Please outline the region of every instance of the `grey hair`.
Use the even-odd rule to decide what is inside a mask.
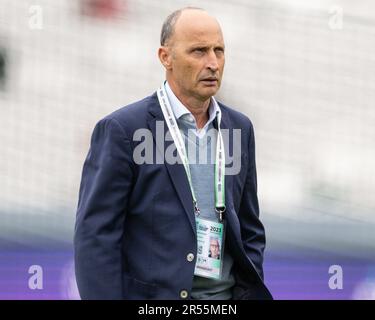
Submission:
[[[188,10],[203,10],[204,12],[204,9],[197,7],[184,7],[186,8],[179,9],[171,13],[165,20],[163,24],[161,32],[160,41],[161,46],[165,46],[170,38],[172,37],[174,31],[174,27],[178,19],[183,11]]]

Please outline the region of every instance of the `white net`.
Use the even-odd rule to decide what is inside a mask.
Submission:
[[[0,51],[3,61],[0,65],[0,142],[0,215],[3,239],[14,239],[29,232],[71,242],[82,165],[89,146],[90,135],[95,123],[105,115],[118,108],[152,93],[163,79],[164,72],[156,56],[162,22],[172,10],[187,5],[195,5],[205,8],[218,18],[223,28],[227,49],[227,61],[223,84],[218,99],[250,116],[256,129],[259,194],[265,220],[270,227],[281,218],[316,224],[316,233],[310,230],[312,238],[319,234],[320,226],[329,223],[330,227],[337,223],[347,226],[355,223],[357,234],[365,232],[359,242],[369,245],[370,231],[375,222],[375,198],[371,195],[375,187],[375,125],[375,77],[375,2],[336,1],[336,6],[330,1],[148,1],[144,0],[108,1],[106,5],[89,6],[90,1],[0,0]],[[320,240],[325,241],[336,234],[339,242],[350,227],[330,232],[330,228]],[[280,228],[271,229],[270,237],[294,238],[282,232],[289,226],[281,224]]]

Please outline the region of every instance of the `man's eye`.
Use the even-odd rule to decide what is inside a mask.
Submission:
[[[204,52],[204,48],[196,48],[192,51],[199,53],[203,53]]]

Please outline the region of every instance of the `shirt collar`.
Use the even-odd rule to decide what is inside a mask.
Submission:
[[[167,96],[171,106],[173,112],[176,119],[179,119],[185,115],[190,115],[194,118],[192,114],[181,102],[176,96],[173,92],[169,85],[167,81],[165,81],[164,85],[165,87]],[[211,97],[208,112],[209,110],[209,118],[207,122],[204,127],[206,128],[216,117],[218,114],[222,114],[219,106],[217,102],[214,97]]]

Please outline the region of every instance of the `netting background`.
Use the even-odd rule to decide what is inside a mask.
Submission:
[[[109,1],[47,0],[0,0],[0,244],[2,248],[43,248],[55,245],[71,248],[81,168],[88,149],[92,129],[99,119],[118,108],[153,93],[164,78],[164,71],[157,58],[160,29],[164,18],[174,9],[188,5],[195,5],[206,9],[220,20],[226,43],[226,66],[222,88],[217,98],[248,115],[254,123],[256,134],[259,195],[263,220],[267,229],[269,253],[295,246],[370,260],[374,259],[375,191],[375,3],[369,0],[355,1],[269,1],[248,0],[220,1],[180,1],[113,0]]]

